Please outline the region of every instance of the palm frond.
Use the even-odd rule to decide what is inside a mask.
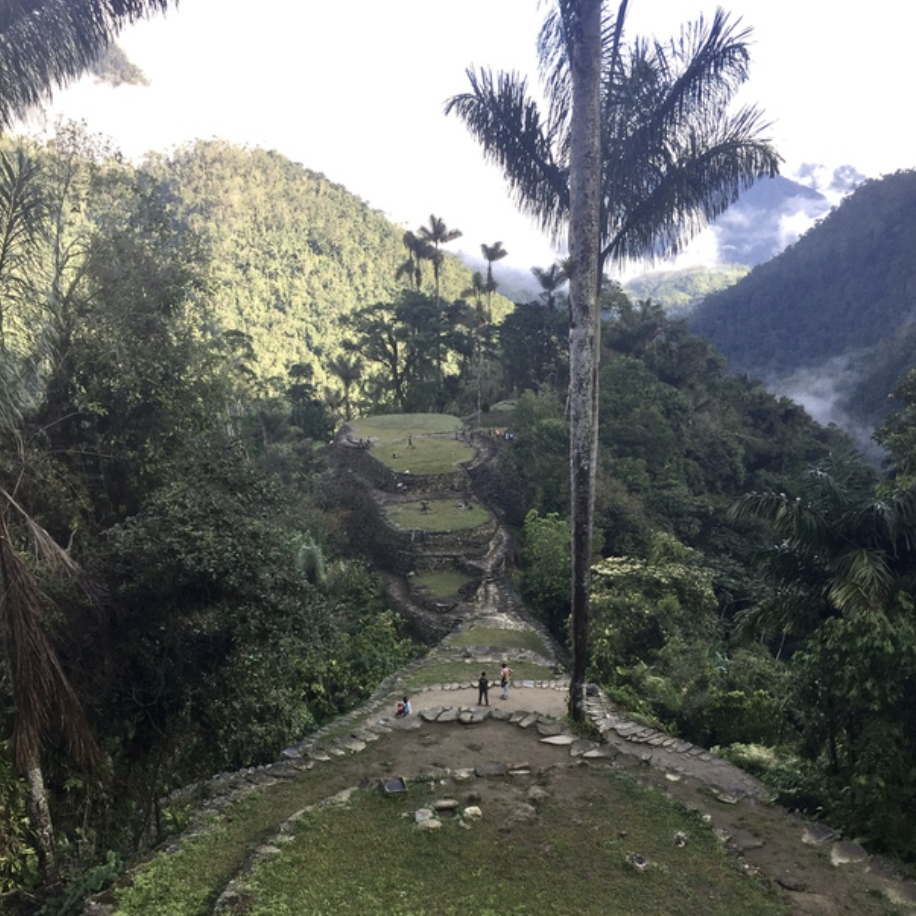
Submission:
[[[61,665],[43,625],[43,596],[29,569],[12,546],[4,513],[0,511],[0,617],[4,622],[3,630],[9,662],[16,710],[13,727],[16,765],[22,772],[38,756],[45,737],[55,728],[62,733],[74,758],[83,765],[94,766],[99,763],[100,753],[89,728],[82,706]]]
[[[171,0],[6,0],[0,7],[0,128],[7,127],[11,122],[48,97],[53,89],[62,86],[85,71],[101,54],[124,25],[168,8]]]
[[[568,210],[568,173],[556,161],[553,148],[555,138],[544,123],[537,105],[528,93],[526,80],[513,73],[499,72],[494,75],[489,70],[467,71],[471,92],[452,97],[445,105],[445,114],[456,114],[481,145],[485,158],[498,166],[509,184],[511,195],[519,207],[538,221],[542,228],[556,237],[564,223]]]
[[[832,604],[843,614],[848,614],[880,607],[887,601],[893,587],[894,578],[888,566],[886,553],[880,550],[864,548],[858,548],[847,552],[837,559],[835,565],[836,575],[830,585],[827,595]]]

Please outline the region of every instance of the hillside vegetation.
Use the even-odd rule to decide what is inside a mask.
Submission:
[[[709,338],[728,358],[730,369],[768,378],[784,377],[806,368],[828,373],[827,362],[840,359],[850,370],[844,392],[848,407],[863,421],[876,426],[887,411],[888,396],[904,372],[914,364],[912,326],[916,308],[916,266],[911,255],[916,241],[916,172],[904,171],[864,183],[793,245],[772,260],[758,266],[732,287],[712,294],[690,316],[691,329]]]
[[[252,370],[262,378],[284,377],[290,365],[311,365],[319,384],[327,381],[326,361],[341,348],[349,317],[360,307],[391,300],[404,285],[395,275],[407,256],[403,242],[404,228],[395,225],[347,189],[271,150],[243,148],[220,140],[197,141],[167,157],[151,157],[144,169],[161,182],[174,213],[202,241],[208,256],[204,319],[221,329],[239,331],[248,336],[253,351]],[[459,299],[472,284],[472,273],[452,256],[444,257],[441,274],[441,294],[447,300]],[[497,312],[505,312],[508,304],[497,295]],[[426,282],[431,283],[431,266],[425,266]]]

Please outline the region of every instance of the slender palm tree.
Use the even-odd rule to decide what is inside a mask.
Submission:
[[[702,18],[668,43],[639,40],[627,47],[621,42],[627,4],[621,3],[616,16],[604,15],[602,26],[601,147],[601,265],[672,253],[760,177],[777,174],[780,159],[763,135],[768,127],[753,105],[729,114],[728,106],[748,74],[750,29],[741,29],[720,9],[709,23]],[[458,116],[478,140],[486,158],[501,168],[517,204],[558,240],[566,233],[570,199],[570,30],[565,0],[558,0],[557,10],[547,18],[538,43],[548,107],[544,112],[530,94],[525,80],[512,73],[467,70],[471,91],[447,100],[445,112]]]
[[[449,229],[442,219],[434,215],[430,215],[428,226],[421,226],[419,230],[420,237],[432,246],[433,253],[430,259],[433,267],[435,286],[435,300],[437,309],[440,304],[440,274],[445,255],[440,247],[462,236],[462,231],[455,229]]]
[[[548,268],[532,267],[531,272],[537,280],[542,291],[540,297],[549,308],[554,308],[556,303],[556,294],[563,285],[569,281],[569,264],[556,262]]]
[[[492,315],[491,306],[492,294],[498,287],[493,276],[493,264],[497,261],[507,256],[508,253],[500,240],[491,245],[481,244],[481,252],[487,263],[486,291],[487,295],[487,318],[488,324],[492,322]]]
[[[585,720],[585,683],[588,659],[588,624],[598,436],[598,398],[597,369],[600,335],[598,300],[600,277],[600,246],[601,134],[600,130],[601,46],[601,0],[561,0],[559,11],[564,27],[571,74],[569,161],[569,257],[573,267],[570,289],[570,392],[571,555],[572,559],[570,640],[573,655],[568,708],[571,720],[580,722]]]
[[[606,264],[672,253],[759,177],[776,174],[780,159],[762,134],[766,127],[753,106],[729,115],[727,106],[747,76],[749,29],[739,30],[720,9],[708,24],[701,19],[668,44],[639,40],[627,48],[622,41],[628,2],[622,0],[614,15],[604,12],[600,0],[558,0],[539,36],[541,74],[548,105],[544,113],[517,74],[467,70],[472,91],[449,99],[444,110],[461,118],[483,148],[484,156],[501,168],[517,204],[557,240],[567,231],[572,265],[570,293],[570,449],[573,561],[571,717],[579,720],[584,714],[581,697],[587,654],[588,589],[590,584],[591,538],[597,457],[597,359],[599,340],[598,286]]]
[[[351,391],[354,385],[359,381],[363,374],[363,364],[361,358],[357,355],[348,356],[343,354],[329,361],[328,368],[340,381],[343,387],[343,402],[346,421],[350,421],[352,414]]]
[[[433,261],[435,253],[434,249],[427,240],[407,229],[402,239],[408,253],[408,257],[398,268],[395,276],[398,280],[405,276],[412,283],[418,292],[422,286],[422,262],[428,260]]]
[[[12,122],[49,97],[54,88],[61,87],[82,74],[107,48],[124,25],[154,13],[166,11],[170,5],[177,6],[177,0],[59,0],[4,0],[0,14],[0,129],[8,128]]]

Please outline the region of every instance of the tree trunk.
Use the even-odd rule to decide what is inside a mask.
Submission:
[[[29,808],[30,826],[39,850],[43,876],[46,881],[55,881],[58,875],[58,866],[53,824],[42,770],[40,762],[37,757],[30,760],[25,771],[30,793]]]
[[[569,249],[571,266],[570,289],[570,463],[571,485],[572,609],[571,635],[573,660],[568,709],[571,720],[581,722],[585,718],[584,691],[588,659],[589,602],[598,427],[598,352],[600,337],[598,302],[599,279],[601,150],[600,145],[601,15],[601,0],[568,0],[563,11],[571,19],[570,61],[573,90],[571,124]]]

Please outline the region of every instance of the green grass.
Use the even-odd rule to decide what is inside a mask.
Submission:
[[[418,500],[394,505],[387,509],[386,514],[389,521],[397,527],[408,530],[412,529],[431,531],[455,531],[475,528],[485,524],[492,519],[491,512],[474,503],[470,509],[460,509],[455,499],[431,499],[425,500],[428,509],[424,511],[424,500]]]
[[[374,446],[371,453],[375,458],[398,473],[408,472],[417,476],[447,474],[455,470],[460,464],[471,460],[475,454],[475,449],[463,441],[457,440],[450,436],[415,436],[409,445],[407,438],[396,441]]]
[[[532,630],[522,630],[500,629],[492,627],[475,626],[463,630],[449,637],[446,642],[449,647],[464,646],[497,646],[509,648],[530,650],[542,656],[549,656],[549,652],[540,636]]]
[[[442,660],[420,666],[409,674],[403,683],[407,693],[420,688],[459,682],[476,682],[480,672],[480,662],[473,659],[466,661]],[[512,680],[545,680],[553,677],[552,668],[526,661],[513,661],[509,658],[512,671]],[[494,667],[493,678],[497,678],[498,670]]]
[[[399,473],[408,471],[415,475],[434,475],[451,473],[459,465],[472,459],[475,454],[475,449],[463,441],[455,438],[455,432],[463,426],[462,422],[454,416],[435,414],[394,414],[361,418],[351,422],[356,438],[373,440],[372,456]]]
[[[364,417],[351,421],[350,425],[354,430],[354,435],[358,438],[377,438],[382,443],[406,441],[408,434],[416,436],[449,433],[454,434],[455,430],[463,427],[460,419],[452,415],[429,413],[420,414],[393,414]]]
[[[565,778],[576,781],[559,797],[550,796],[540,805],[536,819],[503,832],[504,817],[513,805],[496,796],[487,804],[491,788],[481,784],[483,818],[464,830],[457,819],[445,821],[440,831],[420,831],[414,826],[413,812],[444,793],[437,784],[412,783],[406,795],[384,796],[377,788],[358,791],[344,807],[321,808],[306,815],[281,853],[259,861],[240,887],[247,916],[283,916],[306,913],[364,916],[417,916],[434,912],[439,916],[523,916],[568,916],[669,914],[673,916],[734,916],[743,912],[761,916],[783,916],[787,911],[762,884],[739,873],[735,858],[728,856],[699,817],[620,774],[582,768]],[[626,863],[634,852],[650,859],[651,867],[639,874]],[[672,838],[680,830],[690,838],[684,847],[675,846]]]
[[[413,579],[414,587],[424,589],[432,597],[443,601],[460,599],[460,590],[473,581],[466,573],[452,569],[445,570],[432,570],[417,573]]]

